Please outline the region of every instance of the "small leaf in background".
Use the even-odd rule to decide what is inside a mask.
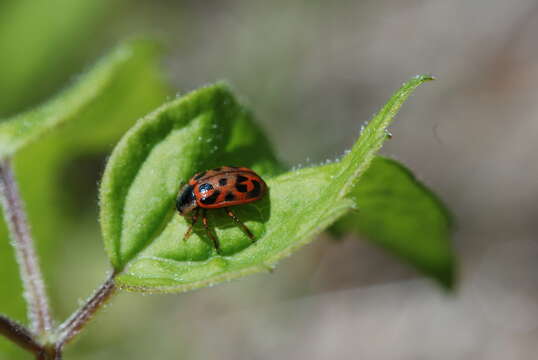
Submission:
[[[79,103],[79,107],[70,109],[71,114],[62,125],[46,132],[35,141],[24,147],[15,155],[14,165],[30,221],[40,260],[47,282],[51,285],[48,290],[54,304],[63,304],[66,288],[73,289],[76,285],[70,282],[64,284],[58,274],[65,274],[65,262],[63,249],[66,241],[75,242],[83,241],[72,228],[82,220],[65,208],[66,182],[64,171],[67,165],[85,156],[104,157],[115,143],[136,120],[163,102],[169,91],[161,76],[157,45],[147,41],[133,41],[120,46],[104,59],[112,61],[114,72],[107,72],[106,86],[100,86],[92,101]],[[0,276],[3,280],[0,284],[0,311],[23,322],[25,312],[17,266],[8,239],[5,223],[0,220]],[[14,358],[14,354],[19,352],[16,347],[0,338],[0,357]],[[75,198],[78,206],[89,206],[80,200],[80,194],[74,193],[68,196]],[[73,310],[70,303],[68,310],[56,305],[56,313],[60,315]],[[93,190],[93,199],[90,194],[90,210],[95,210],[96,190]],[[91,71],[78,80],[95,82],[87,76],[95,71]],[[71,89],[85,87],[80,84],[74,84]],[[98,65],[102,69],[106,60],[102,60]],[[84,288],[77,296],[83,294],[90,289]],[[98,239],[98,228],[93,238]],[[96,188],[94,179],[92,189]],[[118,53],[121,60],[118,64]],[[54,101],[58,104],[58,96]]]
[[[338,235],[350,231],[363,236],[393,253],[419,270],[438,281],[447,288],[452,288],[454,280],[454,256],[450,241],[451,233],[451,217],[447,209],[435,195],[415,178],[411,172],[402,165],[391,159],[376,157],[361,179],[360,183],[354,187],[351,193],[359,209],[350,213],[336,223],[333,229]]]
[[[77,118],[83,109],[87,109],[96,98],[104,92],[116,75],[133,57],[133,45],[129,44],[120,47],[110,55],[102,60],[90,71],[77,80],[72,86],[62,92],[53,99],[34,109],[8,119],[0,124],[0,158],[13,155],[18,150],[36,140],[46,132],[67,121]],[[101,131],[98,127],[94,131]]]
[[[432,78],[421,75],[404,84],[369,124],[349,154],[336,164],[305,169],[276,176],[280,168],[267,141],[253,123],[249,114],[234,99],[227,88],[221,85],[206,87],[165,105],[141,120],[128,132],[115,149],[107,165],[100,190],[101,222],[106,251],[116,270],[122,272],[116,279],[120,286],[134,291],[157,292],[179,292],[212,284],[272,268],[276,262],[311,241],[312,237],[325,229],[350,210],[356,207],[353,191],[361,174],[365,171],[386,137],[386,128],[405,100],[418,85]],[[193,236],[185,243],[182,238],[188,226],[186,220],[175,212],[174,203],[180,185],[196,172],[223,165],[235,165],[251,167],[265,178],[270,190],[268,195],[261,201],[236,207],[237,214],[253,232],[257,240],[254,244],[220,211],[212,211],[209,219],[220,241],[224,256],[217,255],[201,227],[195,227]]]

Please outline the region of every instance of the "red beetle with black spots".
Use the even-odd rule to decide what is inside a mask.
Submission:
[[[192,229],[198,220],[200,209],[202,209],[202,222],[217,251],[220,253],[220,246],[218,241],[214,234],[209,229],[206,213],[208,209],[212,209],[223,208],[228,216],[243,229],[252,241],[254,241],[254,236],[250,231],[236,216],[229,207],[253,202],[261,199],[267,191],[267,186],[263,179],[252,170],[245,167],[222,167],[195,174],[181,190],[177,198],[176,207],[181,216],[187,216],[192,213],[192,219],[191,224],[184,236],[185,241],[192,234]]]

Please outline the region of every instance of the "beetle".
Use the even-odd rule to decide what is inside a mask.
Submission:
[[[192,214],[191,223],[183,238],[185,242],[192,233],[193,227],[199,219],[199,213],[202,208],[202,222],[218,253],[220,253],[220,245],[218,240],[209,228],[207,217],[207,210],[221,208],[232,218],[235,223],[241,227],[251,240],[255,241],[254,236],[251,232],[237,217],[229,207],[249,203],[260,200],[267,193],[267,186],[264,180],[251,169],[244,167],[223,166],[195,174],[180,190],[176,202],[176,208],[180,215],[186,217]]]

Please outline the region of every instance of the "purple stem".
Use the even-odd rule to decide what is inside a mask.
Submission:
[[[24,296],[28,304],[28,316],[31,322],[31,327],[34,333],[39,334],[44,334],[48,332],[52,329],[52,321],[50,313],[49,306],[42,275],[40,270],[36,253],[34,247],[19,191],[16,183],[10,161],[7,159],[0,161],[0,195],[6,220],[11,234],[12,244],[14,246],[24,288]]]
[[[60,334],[56,344],[57,353],[61,354],[63,347],[77,335],[80,331],[93,317],[98,310],[103,307],[110,298],[116,292],[117,288],[114,282],[115,272],[112,272],[103,284],[95,292],[82,307],[78,310],[59,327]]]
[[[31,332],[27,328],[20,324],[0,314],[0,333],[13,342],[23,348],[37,355],[43,351],[43,347],[38,343]]]

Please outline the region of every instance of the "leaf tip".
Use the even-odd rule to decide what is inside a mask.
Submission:
[[[209,83],[201,87],[199,90],[206,89],[211,89],[214,91],[220,91],[228,93],[230,93],[233,91],[233,87],[229,81],[222,79],[213,83]]]
[[[447,293],[454,293],[457,289],[457,280],[456,261],[453,255],[442,270],[441,268],[436,274],[432,274],[434,279],[436,280]]]
[[[420,74],[415,76],[415,79],[419,81],[419,82],[423,82],[437,80],[437,79],[434,75],[428,74]]]

